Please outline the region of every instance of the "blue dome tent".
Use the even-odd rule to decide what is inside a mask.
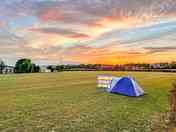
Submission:
[[[144,91],[143,90],[132,77],[124,77],[118,78],[116,77],[112,79],[110,88],[107,89],[108,92],[112,93],[116,93],[128,96],[139,96],[144,95]]]

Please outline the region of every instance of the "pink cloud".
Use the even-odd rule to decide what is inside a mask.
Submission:
[[[44,10],[40,13],[39,18],[43,21],[55,21],[62,20],[64,18],[61,12],[62,11],[60,11],[56,8],[50,8],[46,10]]]
[[[86,39],[90,38],[90,36],[85,34],[74,34],[69,36],[70,38],[81,39]]]
[[[0,27],[5,27],[7,24],[5,21],[0,21]]]

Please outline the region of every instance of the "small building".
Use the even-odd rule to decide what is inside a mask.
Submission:
[[[7,66],[7,65],[3,68],[2,73],[5,74],[14,73],[14,67],[12,66]]]
[[[43,73],[48,73],[52,71],[46,67],[48,66],[40,66],[40,72]]]

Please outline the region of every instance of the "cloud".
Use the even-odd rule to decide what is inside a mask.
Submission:
[[[5,21],[0,21],[0,28],[4,28],[7,24]]]
[[[81,33],[76,33],[74,34],[69,36],[70,38],[81,39],[89,39],[91,37],[89,35]]]
[[[64,1],[39,1],[34,5],[37,5],[35,9],[36,10],[36,14],[41,20],[46,21],[53,21],[69,23],[85,24],[94,25],[92,26],[99,25],[101,25],[96,22],[106,17],[111,17],[119,19],[124,18],[134,17],[138,18],[136,20],[148,21],[151,19],[166,16],[170,14],[175,14],[174,12],[176,11],[175,7],[176,3],[174,0],[158,0],[152,1],[154,0],[143,0],[139,1],[137,0],[122,0],[118,1],[116,0],[93,0],[95,1],[89,0],[84,1],[82,0],[68,0]]]
[[[30,29],[30,31],[44,33],[49,34],[64,35],[62,36],[78,39],[83,39],[90,38],[90,36],[86,34],[77,32],[75,31],[70,30],[72,29],[65,29],[53,27],[44,27],[42,28],[34,28]]]
[[[143,48],[148,51],[146,52],[149,54],[157,53],[166,52],[175,52],[176,50],[176,46],[170,46],[168,47],[147,47]]]
[[[175,14],[176,8],[176,1],[174,0],[154,0],[156,1],[150,0],[115,0],[61,0],[15,0],[7,1],[5,0],[0,2],[0,10],[4,13],[0,15],[12,17],[22,15],[33,15],[44,21],[56,21],[61,22],[59,21],[78,23],[91,23],[91,21],[95,21],[100,18],[102,18],[108,16],[113,16],[119,18],[122,16],[129,17],[139,16],[141,19],[147,16],[153,17],[162,15]]]
[[[22,38],[15,34],[15,33],[3,28],[1,28],[0,31],[0,45],[11,45],[18,44],[18,42],[22,41]]]
[[[64,17],[60,12],[59,9],[58,11],[56,7],[56,9],[54,8],[49,8],[49,9],[41,11],[39,15],[39,18],[43,21],[59,21],[65,18]]]
[[[138,57],[145,55],[142,52],[133,50],[122,49],[115,45],[112,45],[96,48],[84,45],[75,45],[71,47],[55,46],[51,46],[47,48],[31,48],[24,45],[17,49],[17,56],[30,58],[34,60],[41,60],[47,62],[52,62],[59,63],[61,57],[63,62],[74,62],[74,61],[78,63],[100,63],[100,62],[104,63],[108,63],[110,64],[113,60],[113,63],[121,61],[123,58],[123,62],[127,62],[129,60],[129,56],[133,56],[134,59],[131,60],[137,59],[135,58]]]
[[[167,34],[172,34],[176,32],[176,21],[170,20],[172,21],[165,22],[161,22],[154,24],[145,26],[141,26],[133,28],[125,29],[113,29],[112,31],[106,32],[101,35],[94,40],[89,42],[91,44],[89,45],[102,46],[113,42],[117,42],[123,45],[125,44],[129,44],[131,45],[134,43],[138,43],[146,40],[150,40],[154,39],[159,38],[162,36],[169,35]]]

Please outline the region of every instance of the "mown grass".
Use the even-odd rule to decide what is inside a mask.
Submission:
[[[176,77],[175,73],[134,72],[128,73],[130,72],[63,72],[59,73],[28,74],[14,75],[0,75],[0,131],[9,132],[52,132],[75,132],[79,131],[86,132],[152,132],[152,119],[155,114],[165,112],[168,107],[168,92],[171,87],[171,83]],[[136,98],[128,97],[114,94],[110,94],[96,89],[96,75],[103,73],[110,74],[118,76],[127,75],[129,74],[135,77],[146,92],[145,96]]]

